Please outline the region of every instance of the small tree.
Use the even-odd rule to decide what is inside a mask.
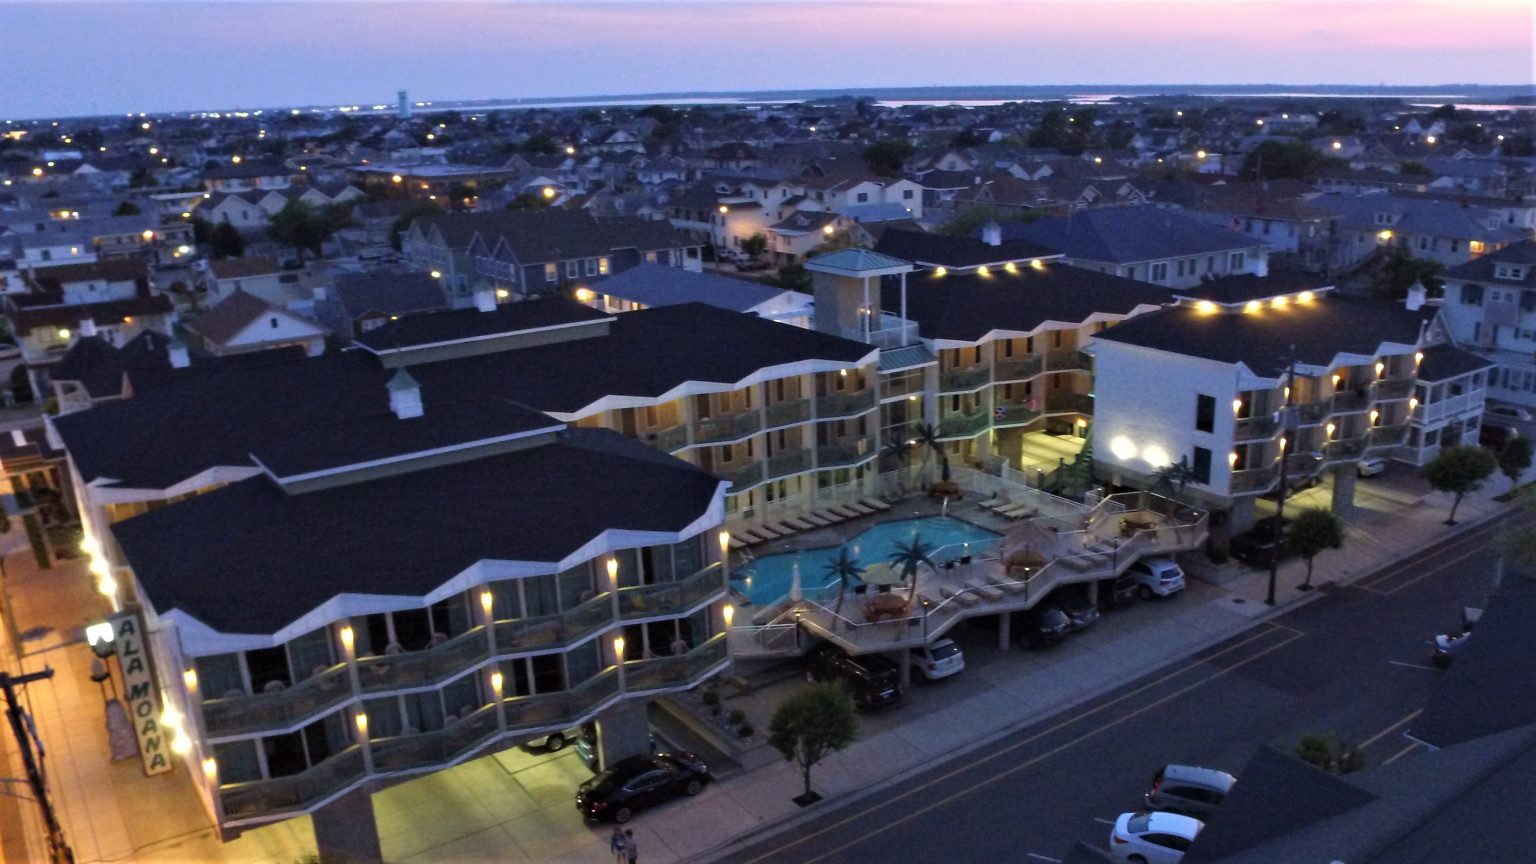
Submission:
[[[856,739],[857,721],[854,702],[843,685],[836,682],[819,682],[808,685],[784,701],[774,713],[769,726],[769,743],[789,761],[796,762],[803,772],[804,792],[795,800],[803,806],[820,799],[811,789],[811,768],[832,752],[844,749]]]
[[[1358,747],[1334,741],[1327,736],[1316,734],[1307,734],[1301,739],[1295,751],[1296,757],[1329,773],[1346,774],[1363,768],[1365,763],[1364,752]]]
[[[1306,577],[1301,589],[1310,590],[1315,555],[1329,549],[1337,549],[1342,546],[1344,538],[1343,523],[1336,514],[1324,508],[1310,508],[1299,514],[1285,539],[1289,552],[1305,559],[1307,566]]]
[[[808,294],[813,291],[813,280],[809,271],[801,263],[793,263],[780,267],[778,276],[769,281],[779,288]]]
[[[236,228],[226,220],[222,220],[209,231],[208,242],[211,248],[214,258],[219,259],[242,256],[245,249],[245,240]]]
[[[905,161],[913,156],[916,151],[912,144],[902,138],[883,138],[867,146],[862,154],[866,166],[875,174],[886,177],[900,177]]]
[[[1533,451],[1533,439],[1522,435],[1509,440],[1497,456],[1498,470],[1514,484],[1518,485],[1523,474],[1532,465]]]
[[[111,215],[116,217],[141,215],[141,209],[131,201],[123,201],[116,206]]]
[[[767,250],[768,242],[768,238],[763,233],[756,233],[746,238],[742,239],[740,246],[741,251],[751,259],[756,259]]]
[[[1491,451],[1475,446],[1463,445],[1442,449],[1425,468],[1424,475],[1428,483],[1438,491],[1449,493],[1454,496],[1453,505],[1445,525],[1456,525],[1455,516],[1459,505],[1466,494],[1477,491],[1498,467],[1497,459]]]

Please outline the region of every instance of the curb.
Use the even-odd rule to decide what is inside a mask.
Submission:
[[[761,824],[731,840],[710,848],[692,859],[697,864],[711,864],[728,860],[727,856],[740,851],[769,836],[810,822],[822,816],[855,807],[864,801],[932,768],[938,764],[958,759],[1049,718],[1065,713],[1142,677],[1187,658],[1325,596],[1324,591],[1314,590],[1280,603],[1261,614],[1196,644],[1180,655],[1120,676],[1094,689],[1081,692],[1064,702],[1019,718],[1003,728],[967,742],[962,742],[928,760],[838,798],[836,806],[810,812],[804,811]],[[1393,559],[1336,584],[1352,584],[1397,565],[1427,548],[1473,531],[1509,514],[1507,507],[1472,520],[1460,522],[1448,533],[1405,550]]]

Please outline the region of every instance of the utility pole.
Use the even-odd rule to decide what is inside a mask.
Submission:
[[[51,679],[54,673],[51,667],[38,672],[15,676],[0,671],[0,687],[4,692],[8,708],[7,712],[13,733],[21,753],[34,798],[40,808],[46,829],[51,861],[55,864],[73,864],[74,856],[64,837],[63,832],[51,805],[38,759],[43,749],[38,741],[38,756],[34,756],[32,747],[35,733],[29,734],[30,720],[18,704],[15,687],[35,681]]]
[[[1276,594],[1279,558],[1283,541],[1284,506],[1288,491],[1288,469],[1289,455],[1294,446],[1298,424],[1294,409],[1295,387],[1295,347],[1291,345],[1286,363],[1285,394],[1284,405],[1280,413],[1282,435],[1281,439],[1279,481],[1277,500],[1277,511],[1272,527],[1272,548],[1270,553],[1268,587],[1266,604],[1272,607],[1276,605]]]

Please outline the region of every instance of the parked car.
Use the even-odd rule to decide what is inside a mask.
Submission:
[[[867,710],[895,703],[900,699],[898,666],[888,658],[874,654],[854,657],[831,645],[824,645],[812,652],[807,661],[806,678],[810,681],[842,680],[848,687],[858,708]]]
[[[1201,819],[1207,819],[1230,792],[1237,779],[1231,775],[1218,770],[1169,763],[1153,775],[1151,787],[1145,796],[1146,806],[1155,811],[1178,813]]]
[[[1125,572],[1136,580],[1136,591],[1142,599],[1174,596],[1185,588],[1186,583],[1183,571],[1171,558],[1160,556],[1150,556],[1138,560]]]
[[[1497,452],[1501,451],[1512,440],[1521,434],[1515,427],[1501,423],[1485,420],[1480,429],[1479,436],[1479,445]]]
[[[590,724],[585,724],[529,739],[521,744],[522,748],[529,751],[558,752],[564,748],[567,744],[574,743],[588,735],[595,735],[595,728]]]
[[[736,266],[737,272],[753,272],[771,269],[771,265],[769,262],[753,259],[737,262]]]
[[[1274,536],[1274,521],[1277,517],[1271,517],[1257,520],[1249,530],[1232,538],[1230,545],[1231,556],[1252,567],[1267,568],[1273,560],[1284,560],[1289,554],[1284,541],[1284,535],[1290,524],[1290,519],[1283,519],[1281,526],[1281,535],[1278,544]]]
[[[966,666],[962,650],[952,639],[944,638],[932,644],[911,649],[913,666],[924,679],[930,681],[940,680],[963,671]]]
[[[1051,594],[1051,601],[1069,617],[1071,631],[1075,632],[1087,629],[1099,620],[1099,611],[1095,603],[1090,602],[1086,585],[1069,585],[1058,589]]]
[[[1203,828],[1205,823],[1192,817],[1170,813],[1153,812],[1149,813],[1123,813],[1117,819],[1109,835],[1109,852],[1116,860],[1146,864],[1178,864]]]
[[[1531,422],[1533,418],[1532,412],[1519,406],[1504,404],[1490,404],[1485,409],[1486,415],[1503,419],[1510,419],[1525,422]]]
[[[1453,635],[1449,634],[1437,635],[1434,640],[1434,647],[1430,658],[1432,665],[1439,669],[1447,669],[1455,658],[1464,652],[1470,633],[1469,631]]]
[[[1098,604],[1101,611],[1106,611],[1129,604],[1137,598],[1139,582],[1134,574],[1127,572],[1115,578],[1101,580],[1099,584],[1098,599]]]
[[[1071,622],[1067,614],[1054,605],[1047,602],[1030,609],[1019,612],[1012,613],[1011,627],[1016,638],[1028,648],[1035,649],[1048,647],[1059,643],[1066,638],[1071,629]]]
[[[1357,463],[1356,469],[1359,477],[1363,478],[1374,477],[1384,472],[1386,467],[1386,460],[1379,457],[1366,457]]]
[[[581,785],[575,799],[577,809],[586,819],[627,823],[636,812],[665,802],[677,797],[697,795],[711,779],[707,765],[690,753],[681,752],[635,756],[620,761]]]

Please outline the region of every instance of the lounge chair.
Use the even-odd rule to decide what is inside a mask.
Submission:
[[[968,592],[956,591],[947,585],[942,585],[939,590],[940,595],[947,599],[951,599],[963,606],[969,607],[973,607],[979,604],[980,600]]]
[[[740,550],[745,549],[750,544],[746,541],[740,538],[739,532],[732,532],[729,539],[729,544],[732,550]]]
[[[1005,495],[1000,495],[978,503],[982,507],[988,509],[992,509],[996,507],[1008,503],[1012,501]]]
[[[874,510],[883,512],[891,509],[891,505],[877,498],[871,497],[865,497],[860,503]]]
[[[863,514],[858,511],[843,505],[836,505],[828,509],[848,519],[856,518],[866,514]]]
[[[1017,594],[1024,593],[1027,589],[1027,585],[1023,579],[1012,579],[1002,573],[997,573],[990,577],[989,584],[1008,593]]]
[[[878,511],[866,506],[859,502],[853,502],[846,505],[843,505],[845,509],[849,509],[854,511],[861,515],[870,515]]]
[[[769,529],[777,533],[780,538],[787,537],[799,531],[795,526],[788,524],[787,520],[781,520],[768,526]]]
[[[758,525],[750,529],[753,533],[761,537],[765,540],[772,540],[779,539],[780,533],[766,526]]]
[[[1014,504],[1006,507],[995,508],[994,511],[997,515],[1012,519],[1017,518],[1029,510],[1028,506],[1023,504]]]
[[[829,524],[835,524],[844,521],[848,518],[846,515],[836,512],[831,508],[825,508],[816,511],[814,515],[824,520]]]
[[[812,530],[819,526],[803,517],[795,517],[784,520],[782,523],[799,531]]]
[[[1026,506],[1020,509],[1014,509],[1005,514],[1007,518],[1014,520],[1019,520],[1036,516],[1038,511],[1034,508]]]
[[[990,601],[997,601],[1003,599],[1005,593],[998,588],[984,583],[978,580],[972,580],[964,584],[964,585],[983,598]]]
[[[835,524],[833,520],[828,519],[816,513],[806,513],[797,518],[808,523],[815,527],[826,527],[830,525]]]
[[[982,505],[986,509],[996,512],[1020,506],[1023,506],[1005,496],[999,499],[996,499],[996,503],[987,502]]]

